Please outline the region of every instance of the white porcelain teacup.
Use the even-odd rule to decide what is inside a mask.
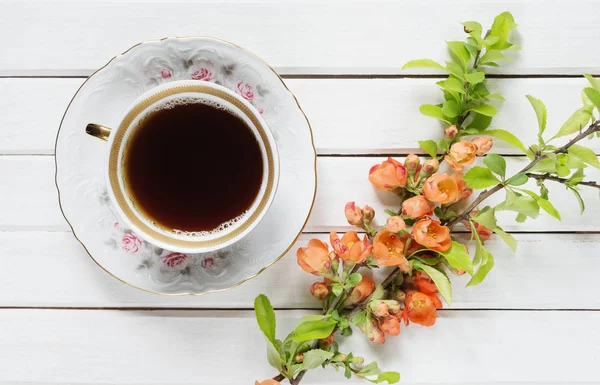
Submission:
[[[105,163],[105,174],[108,192],[116,213],[125,224],[146,241],[164,249],[187,253],[200,253],[220,249],[236,242],[252,231],[265,215],[274,197],[277,187],[279,175],[279,159],[275,141],[265,121],[254,107],[241,97],[230,90],[212,83],[190,80],[172,82],[152,89],[135,100],[126,110],[118,127],[112,129],[93,123],[88,124],[86,131],[90,135],[109,141]],[[140,126],[140,122],[164,104],[176,102],[183,99],[187,103],[215,104],[241,119],[253,133],[259,146],[262,157],[262,182],[254,201],[244,214],[215,231],[189,232],[163,228],[136,207],[126,184],[124,169],[124,155],[132,135]],[[206,180],[207,186],[212,182]]]

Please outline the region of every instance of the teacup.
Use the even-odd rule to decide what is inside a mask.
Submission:
[[[118,217],[134,232],[146,241],[163,249],[186,253],[200,253],[220,249],[233,244],[249,234],[264,217],[275,195],[279,177],[279,161],[276,143],[265,121],[257,110],[248,102],[227,88],[211,83],[192,80],[172,82],[152,89],[135,100],[126,110],[117,127],[113,129],[94,123],[87,124],[86,133],[109,142],[105,162],[105,172],[108,194]],[[127,184],[125,159],[128,147],[144,122],[157,111],[184,101],[186,104],[195,103],[217,106],[243,121],[254,136],[259,147],[262,160],[262,179],[256,197],[244,213],[212,231],[181,231],[163,226],[136,205],[131,189]],[[211,181],[206,179],[206,188],[221,188],[210,185]],[[202,151],[202,143],[198,143],[198,151]],[[218,163],[206,166],[219,167]]]

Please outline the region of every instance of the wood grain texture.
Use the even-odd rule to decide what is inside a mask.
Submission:
[[[292,0],[284,2],[269,0],[188,1],[158,2],[146,0],[132,0],[125,2],[95,0],[74,2],[3,0],[0,36],[19,37],[4,39],[3,50],[8,53],[0,62],[0,75],[87,75],[120,52],[141,41],[168,36],[208,35],[221,37],[250,49],[285,74],[399,74],[401,66],[408,60],[425,57],[443,61],[447,56],[444,40],[465,39],[460,22],[476,19],[488,27],[497,13],[510,10],[520,27],[512,39],[524,48],[515,61],[500,69],[503,74],[580,74],[584,72],[599,73],[600,51],[581,47],[593,47],[600,30],[596,17],[600,12],[600,3],[588,0],[543,2],[539,1],[518,2],[493,0],[441,1],[435,0],[394,2],[390,1]],[[44,47],[44,56],[34,47]]]
[[[67,231],[69,228],[59,209],[56,188],[54,182],[54,158],[45,156],[0,156],[0,194],[3,198],[0,202],[0,230],[24,230]],[[383,208],[399,206],[399,198],[392,193],[375,190],[368,181],[368,169],[385,158],[376,157],[357,158],[351,157],[320,157],[318,161],[318,173],[319,181],[315,205],[305,231],[314,232],[345,231],[351,228],[344,217],[343,209],[345,202],[354,201],[361,205],[368,204],[373,206],[379,213],[380,222],[384,220]],[[600,231],[600,208],[598,204],[598,192],[594,188],[582,189],[582,195],[589,204],[584,214],[580,216],[578,203],[572,193],[564,189],[562,185],[547,183],[553,201],[564,217],[561,223],[543,212],[537,220],[529,220],[522,224],[516,223],[512,212],[502,212],[497,216],[506,231],[550,231],[555,232],[578,231]],[[511,175],[528,163],[527,158],[507,158],[508,171],[506,175]],[[586,172],[590,179],[600,180],[600,171],[589,167]],[[505,198],[501,191],[490,198],[488,204],[497,204]],[[535,188],[535,184],[529,181],[531,188]]]
[[[305,246],[310,238],[317,237],[327,242],[329,237],[325,234],[313,235],[303,234],[296,245],[284,258],[257,277],[232,290],[200,297],[167,297],[146,293],[128,286],[114,279],[97,267],[70,233],[62,232],[0,232],[0,295],[0,307],[63,307],[192,308],[252,308],[254,299],[260,292],[269,295],[274,306],[278,308],[319,308],[321,304],[310,295],[308,287],[319,278],[305,273],[297,266],[295,252],[298,246]],[[600,282],[597,277],[600,266],[597,250],[600,246],[600,237],[595,234],[517,234],[518,248],[515,254],[495,236],[485,243],[495,257],[496,265],[483,284],[466,289],[467,276],[453,277],[453,309],[600,309]],[[579,267],[574,274],[569,266]],[[375,273],[384,276],[384,271]]]
[[[438,121],[420,114],[418,110],[421,104],[441,101],[441,93],[435,83],[437,79],[285,79],[286,83],[298,98],[313,127],[318,154],[372,154],[407,153],[420,150],[417,141],[429,138],[439,138],[443,136],[442,127]],[[72,97],[84,79],[0,79],[0,147],[0,154],[53,154],[56,134],[63,113]],[[505,129],[514,133],[526,144],[537,143],[537,123],[535,114],[524,95],[530,94],[542,99],[548,107],[548,135],[551,136],[580,105],[580,91],[588,84],[584,78],[550,79],[518,79],[489,79],[489,89],[502,93],[507,98],[505,103],[494,103],[500,108],[492,127]],[[493,151],[503,154],[516,154],[520,151],[498,140]],[[600,154],[600,139],[585,143]],[[45,101],[41,104],[33,95],[37,95]]]
[[[136,311],[0,310],[0,383],[53,383],[169,384],[226,385],[252,384],[255,379],[269,378],[277,374],[266,364],[264,340],[250,311],[221,312],[201,311]],[[400,370],[404,384],[497,383],[519,384],[537,382],[559,384],[591,383],[597,381],[598,351],[600,347],[600,312],[530,312],[442,311],[435,326],[428,329],[415,324],[402,330],[400,337],[390,339],[385,346],[374,346],[358,335],[343,343],[341,349],[364,355],[367,360],[375,358],[383,368]],[[305,384],[323,384],[336,385],[361,383],[344,379],[342,373],[318,369],[306,376]],[[306,312],[292,311],[278,311],[278,334],[283,337]]]

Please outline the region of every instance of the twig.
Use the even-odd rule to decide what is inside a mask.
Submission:
[[[501,190],[505,187],[503,184],[499,184],[488,190],[483,191],[462,213],[452,220],[445,224],[450,228],[459,222],[469,217],[471,212],[483,201],[495,193]],[[581,132],[573,139],[563,146],[554,151],[555,154],[566,153],[570,147],[579,141],[600,130],[600,120],[597,120],[589,126],[586,130]],[[537,153],[532,161],[518,173],[525,173],[547,157],[548,156]]]
[[[284,377],[282,374],[280,374],[278,375],[274,377],[273,376],[273,380],[280,382],[285,379],[285,375]]]
[[[569,180],[567,179],[553,176],[547,173],[543,174],[527,173],[525,174],[530,178],[538,180],[549,180],[565,184]],[[580,185],[592,187],[600,189],[600,184],[594,181],[582,181],[576,185]]]
[[[343,297],[343,293],[334,299],[328,308],[324,313],[325,315],[335,309]],[[295,378],[289,380],[291,385],[297,385],[302,379],[307,371],[308,370],[301,370]],[[355,264],[348,274],[348,276],[358,271],[365,264]],[[314,340],[311,346],[311,349],[316,349],[319,345],[319,340]]]

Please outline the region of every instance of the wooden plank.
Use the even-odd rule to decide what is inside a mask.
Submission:
[[[3,198],[0,202],[0,230],[39,230],[64,231],[69,229],[59,210],[54,179],[54,158],[45,156],[1,156],[0,161],[0,194]],[[354,158],[350,157],[320,157],[318,163],[319,184],[314,209],[305,230],[311,232],[345,231],[350,228],[344,216],[343,209],[345,202],[354,201],[361,205],[370,204],[380,213],[378,218],[384,218],[382,208],[398,206],[399,198],[392,193],[374,190],[367,178],[369,168],[384,159],[377,157]],[[514,213],[505,212],[500,214],[501,223],[507,231],[549,231],[556,232],[579,231],[600,231],[600,209],[597,190],[589,188],[582,191],[582,195],[588,203],[588,208],[583,215],[579,215],[579,206],[573,195],[558,183],[548,184],[552,198],[564,219],[560,223],[543,212],[537,220],[529,220],[522,224],[514,222]],[[528,161],[524,158],[511,157],[507,159],[508,175],[522,168]],[[590,179],[600,179],[600,170],[589,168],[586,172]],[[489,204],[498,203],[504,199],[503,193],[499,193],[490,198]],[[535,188],[532,182],[530,188]]]
[[[433,79],[285,79],[286,83],[298,98],[312,125],[318,154],[370,154],[407,153],[420,150],[417,141],[429,138],[440,138],[444,135],[439,122],[418,113],[420,104],[441,102],[441,94]],[[0,79],[0,88],[4,91],[0,95],[0,154],[53,154],[56,132],[65,109],[74,93],[85,79]],[[500,109],[492,127],[506,129],[516,134],[527,144],[537,143],[537,124],[535,115],[524,95],[531,94],[544,100],[548,108],[548,135],[557,130],[573,111],[580,107],[580,91],[588,82],[583,79],[524,79],[490,79],[490,89],[500,92],[506,97],[506,102],[497,105]],[[498,141],[495,147],[496,152],[504,154],[517,154],[518,150]],[[600,154],[600,141],[587,142],[596,152]],[[45,102],[41,103],[31,95],[39,95]]]
[[[4,39],[3,50],[8,53],[0,62],[0,75],[87,75],[118,53],[141,41],[172,35],[186,36],[201,35],[217,36],[244,46],[261,56],[284,74],[399,74],[401,66],[408,60],[424,57],[440,60],[447,59],[445,40],[465,39],[459,22],[476,19],[488,27],[497,13],[510,10],[520,26],[513,40],[524,47],[516,60],[498,71],[511,74],[580,74],[584,72],[599,72],[600,52],[593,50],[581,51],[581,47],[593,47],[600,30],[596,18],[600,11],[600,4],[592,1],[556,1],[542,4],[538,1],[517,2],[494,0],[441,1],[436,0],[392,2],[384,0],[368,1],[315,1],[293,0],[284,3],[270,0],[226,1],[209,0],[197,2],[179,0],[174,2],[148,0],[123,2],[94,0],[75,2],[2,0],[3,21],[0,25],[0,36],[15,37]],[[41,55],[36,47],[42,47],[51,54]]]
[[[252,308],[254,298],[261,293],[267,293],[276,308],[319,308],[320,304],[309,295],[308,286],[318,278],[305,273],[297,266],[295,254],[297,247],[306,245],[310,238],[317,237],[327,242],[327,234],[303,234],[295,247],[280,261],[255,278],[235,289],[200,297],[167,297],[146,293],[128,286],[114,279],[97,267],[70,233],[62,232],[0,232],[0,307],[64,307],[217,308]],[[600,246],[600,238],[595,234],[515,234],[519,246],[515,255],[495,236],[485,244],[495,256],[496,265],[484,283],[474,288],[465,288],[468,277],[453,277],[454,302],[451,309],[600,309],[600,283],[596,276],[600,266],[597,250]],[[569,266],[578,266],[577,274],[569,274]],[[567,288],[577,288],[576,296]]]
[[[250,311],[221,312],[201,311],[180,312],[166,311],[80,311],[58,310],[0,310],[0,352],[1,382],[148,384],[158,383],[213,385],[216,378],[221,385],[249,384],[276,375],[266,362],[264,340]],[[600,312],[443,311],[434,327],[426,328],[415,324],[403,329],[399,337],[392,338],[383,346],[375,346],[357,335],[342,343],[341,349],[365,356],[367,360],[376,359],[383,368],[401,371],[404,384],[502,383],[519,384],[535,382],[541,383],[570,384],[597,381],[598,350],[600,346]],[[306,376],[305,384],[361,384],[358,380],[347,381],[339,371],[318,369]],[[278,334],[283,337],[306,312],[294,311],[278,311]]]

